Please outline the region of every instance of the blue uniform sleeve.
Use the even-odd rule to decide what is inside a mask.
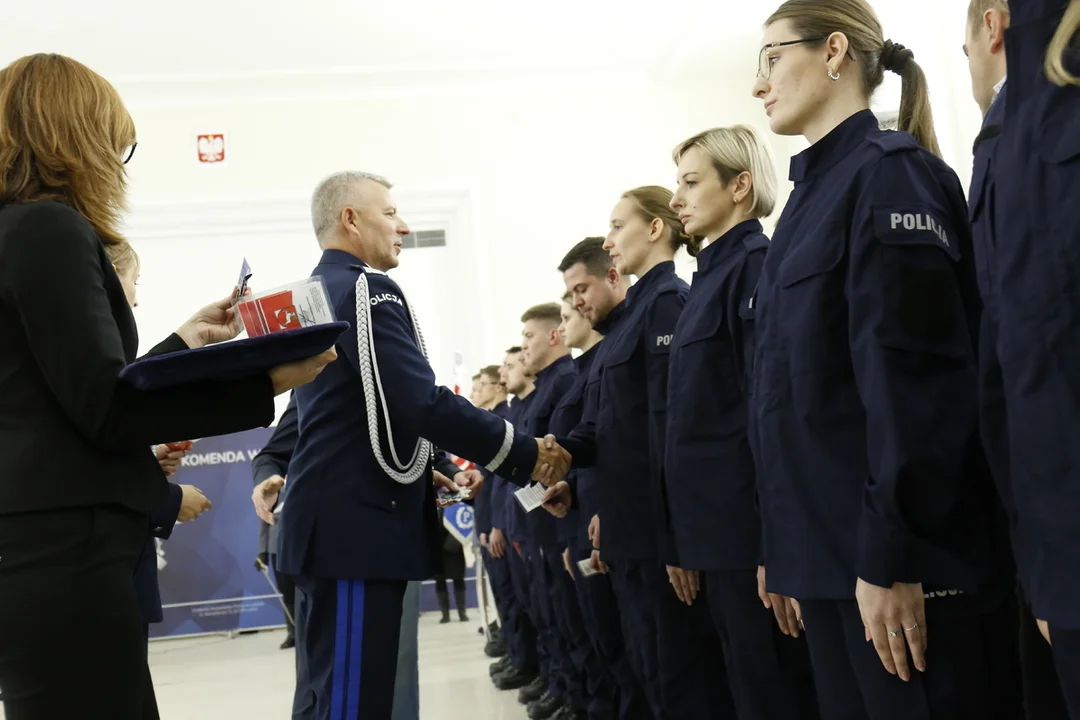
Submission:
[[[435,376],[427,360],[416,344],[412,323],[398,287],[383,275],[369,274],[371,306],[371,332],[374,338],[373,373],[381,384],[380,410],[386,409],[395,435],[399,437],[421,437],[462,457],[472,460],[492,471],[498,470],[503,477],[522,485],[528,483],[537,459],[538,450],[534,439],[517,432],[508,422],[470,404],[466,399],[435,383]],[[358,373],[362,373],[355,333],[338,342],[347,360]]]
[[[167,486],[167,493],[151,512],[151,522],[152,534],[156,537],[164,540],[169,538],[177,521],[182,502],[183,491],[179,485],[169,482]]]
[[[857,388],[865,409],[870,476],[863,497],[856,572],[865,581],[883,587],[920,575],[915,548],[921,532],[937,527],[954,502],[954,490],[960,483],[968,443],[977,424],[977,386],[971,311],[960,281],[961,248],[970,251],[971,245],[960,185],[944,188],[920,153],[906,152],[886,156],[874,171],[871,189],[860,197],[852,229],[847,284],[850,350]]]
[[[644,334],[645,352],[645,370],[647,386],[650,487],[657,493],[657,502],[661,504],[663,519],[663,527],[659,537],[661,557],[667,564],[678,566],[678,559],[676,545],[672,531],[663,475],[667,427],[666,414],[670,346],[679,317],[685,305],[685,295],[675,292],[659,294],[649,311]]]
[[[276,476],[287,477],[288,468],[299,437],[298,418],[295,396],[293,394],[278,424],[264,448],[253,458],[251,464],[254,484],[258,484],[271,477]]]
[[[598,411],[600,386],[599,373],[599,367],[590,376],[585,388],[583,408],[581,418],[572,431],[565,435],[556,436],[559,444],[571,454],[573,468],[592,468],[596,462],[596,423]],[[570,476],[566,479],[573,486]]]

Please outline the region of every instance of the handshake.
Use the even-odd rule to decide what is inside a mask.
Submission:
[[[536,438],[538,453],[537,459],[532,474],[532,479],[548,488],[562,481],[570,470],[572,459],[571,454],[559,445],[554,435],[548,435],[543,438]]]
[[[571,489],[564,479],[571,467],[572,458],[569,452],[558,444],[555,436],[549,434],[543,438],[537,438],[538,454],[531,478],[546,487],[547,491],[543,499],[543,506],[548,512],[557,517],[565,517],[571,505]]]

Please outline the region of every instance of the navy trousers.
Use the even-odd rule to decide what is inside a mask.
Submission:
[[[1055,664],[1055,653],[1040,632],[1030,606],[1019,589],[1018,594],[1020,622],[1019,643],[1023,685],[1023,699],[1028,720],[1068,720],[1069,716]]]
[[[1053,652],[1055,664],[1061,683],[1062,692],[1069,712],[1069,717],[1073,720],[1080,720],[1080,630],[1067,630],[1051,628],[1050,633],[1053,646]]]
[[[511,660],[515,668],[530,673],[540,672],[540,665],[537,644],[537,632],[533,622],[533,613],[531,605],[528,564],[526,558],[519,555],[512,544],[508,542],[506,551],[507,565],[514,593],[514,605],[513,624],[510,628],[511,635],[514,639],[511,645]],[[522,545],[523,552],[527,551],[526,546]]]
[[[655,719],[660,720],[664,717],[662,711],[663,706],[658,661],[656,616],[641,569],[641,564],[635,561],[608,563],[620,615],[623,635],[635,675],[644,692]]]
[[[516,600],[509,568],[509,561],[507,557],[499,558],[494,557],[487,548],[483,548],[483,555],[484,568],[490,581],[494,603],[498,613],[503,638],[509,650],[515,640],[510,629],[513,623],[511,617],[516,611]],[[508,552],[513,552],[513,548],[509,548]]]
[[[591,544],[572,542],[571,547],[572,568],[575,574],[575,588],[585,628],[602,667],[615,685],[605,682],[594,688],[590,677],[590,696],[596,705],[598,715],[602,716],[606,705],[613,702],[615,715],[620,720],[651,720],[653,715],[645,694],[643,684],[634,671],[630,653],[624,641],[621,612],[614,591],[611,576],[601,574],[583,577],[575,562],[591,557]]]
[[[786,636],[780,631],[773,611],[764,607],[758,596],[756,569],[705,573],[706,597],[714,625],[722,643],[729,683],[740,720],[816,720],[819,716],[808,649],[804,635],[797,639]]]
[[[306,686],[298,685],[296,693],[308,695],[294,700],[294,709],[314,706],[314,712],[304,716],[320,720],[390,720],[392,716],[405,581],[365,580],[338,580],[297,576],[296,630],[298,674],[308,679]]]
[[[575,591],[573,578],[566,571],[563,559],[563,549],[557,545],[544,546],[544,559],[546,567],[546,580],[552,614],[567,682],[568,703],[578,710],[588,711],[590,694],[588,688],[590,683],[589,675],[590,669],[598,682],[605,677],[598,655],[593,651],[584,623]]]
[[[714,628],[706,599],[700,595],[691,606],[679,600],[670,582],[666,567],[657,563],[642,562],[638,568],[647,591],[645,597],[652,607],[655,619],[658,674],[662,709],[658,714],[659,720],[736,720],[735,708],[728,682],[721,641]]]
[[[990,612],[958,611],[966,600],[960,596],[927,599],[925,607],[928,629],[927,668],[923,674],[911,668],[911,681],[906,683],[886,671],[872,643],[866,641],[863,623],[855,601],[802,601],[801,606],[823,720],[982,720],[1001,717],[993,706],[993,634],[999,631],[1001,618]]]
[[[566,703],[570,702],[570,677],[564,650],[561,646],[551,602],[549,587],[551,583],[542,548],[538,545],[522,543],[522,547],[528,558],[531,601],[530,608],[537,634],[537,647],[540,660],[541,674],[548,679],[548,693]]]

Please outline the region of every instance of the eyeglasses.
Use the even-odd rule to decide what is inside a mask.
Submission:
[[[771,43],[763,46],[759,52],[759,64],[757,77],[766,80],[770,79],[772,65],[771,60],[773,57],[767,52],[777,48],[806,43],[820,42],[828,38],[820,37],[779,42]]]
[[[123,159],[123,164],[128,164],[132,158],[134,154],[137,147],[138,142],[134,142],[127,150],[124,154]]]

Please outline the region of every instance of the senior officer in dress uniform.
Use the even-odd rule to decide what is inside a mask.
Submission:
[[[366,173],[344,172],[329,177],[316,188],[312,202],[313,227],[324,254],[314,273],[324,279],[335,314],[354,325],[339,342],[344,358],[330,367],[324,382],[296,396],[300,432],[293,460],[287,512],[282,514],[279,568],[297,577],[297,660],[306,664],[317,720],[383,720],[391,717],[402,600],[407,581],[433,576],[437,560],[437,518],[431,468],[434,442],[521,485],[548,458],[565,472],[569,456],[515,431],[510,424],[437,385],[425,355],[422,336],[402,290],[384,274],[397,265],[402,239],[410,230],[398,216],[386,180]]]

